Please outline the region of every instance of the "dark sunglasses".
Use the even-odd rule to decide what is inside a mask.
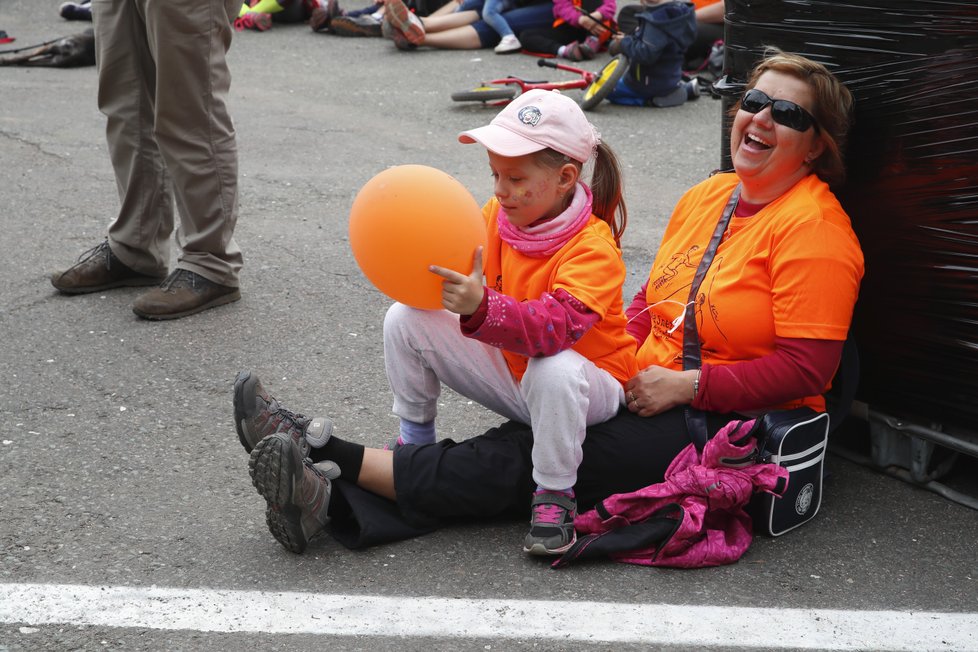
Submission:
[[[740,108],[752,114],[757,114],[770,105],[772,106],[771,114],[774,121],[779,124],[800,132],[805,132],[810,127],[814,127],[816,132],[820,131],[817,121],[806,109],[791,101],[779,99],[773,99],[763,92],[755,88],[746,92],[741,102]]]

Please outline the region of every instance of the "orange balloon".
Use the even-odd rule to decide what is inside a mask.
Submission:
[[[403,165],[386,169],[368,181],[357,194],[350,212],[350,244],[355,258],[364,275],[382,292],[396,301],[421,309],[440,309],[443,278],[428,270],[431,264],[468,274],[472,271],[475,248],[486,244],[486,229],[479,204],[461,183],[443,171],[423,165]]]

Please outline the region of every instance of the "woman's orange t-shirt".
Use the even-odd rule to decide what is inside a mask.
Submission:
[[[845,340],[863,272],[863,255],[847,215],[826,184],[811,174],[750,218],[732,218],[726,239],[722,242],[696,296],[696,315],[703,364],[725,365],[758,358],[775,352],[775,337]],[[688,191],[676,206],[650,273],[646,299],[651,318],[651,333],[638,350],[639,368],[655,365],[682,370],[683,326],[673,324],[684,312],[694,273],[738,178],[733,174],[718,174]],[[784,407],[805,405],[824,410],[822,395],[803,398]]]

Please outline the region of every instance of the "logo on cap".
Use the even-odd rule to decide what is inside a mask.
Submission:
[[[531,105],[522,108],[518,113],[518,118],[521,123],[530,126],[536,126],[542,118],[542,112],[536,107]]]

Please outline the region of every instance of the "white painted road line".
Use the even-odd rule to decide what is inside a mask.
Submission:
[[[38,584],[0,584],[0,623],[34,625],[59,624],[208,632],[259,632],[263,633],[491,639],[540,639],[552,641],[618,642],[654,645],[729,646],[781,649],[912,651],[939,650],[978,651],[978,613],[858,611],[691,606],[660,604],[453,599],[411,596],[411,610],[403,610],[404,597],[317,594],[311,593]]]

